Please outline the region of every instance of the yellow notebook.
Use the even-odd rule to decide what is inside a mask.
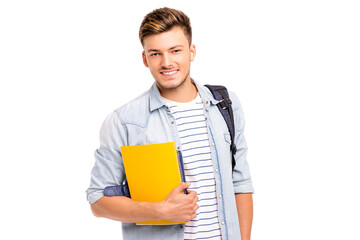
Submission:
[[[181,183],[184,176],[183,173],[181,154],[178,159],[178,154],[176,150],[175,142],[167,142],[167,143],[127,146],[122,146],[121,149],[126,175],[131,196],[132,199],[136,201],[155,202],[159,202],[165,199],[168,194],[177,186]],[[159,221],[147,221],[135,223],[139,225],[161,225],[176,224],[181,223],[165,220]]]

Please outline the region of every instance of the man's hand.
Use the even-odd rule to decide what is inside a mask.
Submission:
[[[180,185],[173,189],[163,201],[159,202],[138,202],[126,197],[108,197],[104,196],[95,203],[91,204],[91,208],[94,215],[98,217],[103,217],[123,222],[137,222],[153,220],[170,220],[176,222],[182,222],[189,221],[196,217],[195,211],[200,207],[197,204],[198,198],[195,191],[189,191],[187,195],[182,193],[184,189],[189,187],[191,183],[181,183]]]
[[[160,203],[160,209],[161,213],[165,220],[170,220],[176,222],[190,221],[196,217],[195,211],[200,207],[196,204],[198,200],[197,195],[195,191],[188,190],[188,194],[183,194],[183,190],[189,187],[191,183],[181,183],[169,193],[167,197]]]

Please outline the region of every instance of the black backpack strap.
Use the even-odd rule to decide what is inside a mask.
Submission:
[[[228,129],[230,133],[231,141],[230,149],[232,153],[232,168],[234,169],[235,165],[236,161],[235,163],[236,146],[234,142],[235,129],[234,128],[234,118],[233,114],[232,103],[229,97],[228,91],[227,91],[226,87],[219,85],[205,85],[211,92],[214,97],[216,100],[220,101],[217,105],[219,110],[223,117],[227,125]]]
[[[129,188],[127,182],[124,184],[123,184],[115,186],[111,186],[105,187],[104,191],[104,195],[110,197],[116,196],[120,196],[131,197],[130,194]]]

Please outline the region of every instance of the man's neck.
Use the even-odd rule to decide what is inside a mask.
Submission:
[[[179,102],[189,102],[195,99],[197,95],[198,91],[195,85],[195,83],[194,85],[190,79],[185,81],[182,85],[176,88],[172,89],[161,90],[159,87],[159,90],[162,97],[172,101]]]

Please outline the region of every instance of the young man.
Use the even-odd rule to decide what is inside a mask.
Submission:
[[[121,221],[124,239],[162,239],[166,240],[179,239],[241,239],[245,240],[250,239],[252,219],[252,196],[253,188],[246,158],[247,148],[244,136],[244,116],[237,97],[230,92],[234,116],[235,133],[234,140],[237,147],[235,157],[235,169],[232,168],[232,154],[230,150],[231,141],[229,131],[223,117],[217,107],[217,102],[207,88],[190,79],[190,64],[195,58],[196,50],[191,41],[191,28],[189,19],[183,12],[168,8],[160,8],[146,15],[140,27],[139,37],[144,49],[142,56],[144,65],[148,67],[155,81],[149,90],[131,102],[119,108],[107,117],[101,129],[100,146],[95,153],[96,162],[91,174],[91,184],[87,191],[87,196],[95,216]],[[161,143],[175,141],[178,150],[182,152],[187,183],[180,184],[160,203],[138,202],[126,197],[106,197],[103,193],[104,187],[122,184],[126,180],[120,146]],[[134,223],[148,220],[170,220],[178,222],[188,221],[184,224],[157,226],[152,225],[138,226]],[[186,196],[181,191],[186,188],[190,191]]]

